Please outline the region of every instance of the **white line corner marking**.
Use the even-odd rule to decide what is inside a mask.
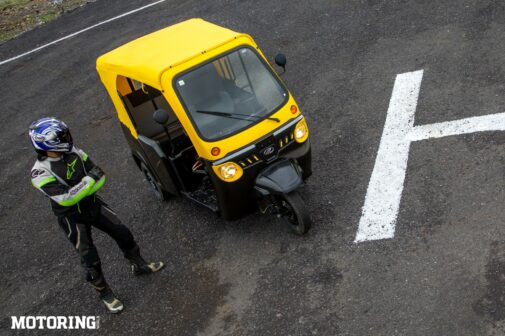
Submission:
[[[0,65],[2,65],[23,57],[60,42],[73,37],[87,31],[102,25],[121,18],[135,13],[148,8],[166,1],[167,0],[159,0],[152,3],[146,5],[124,13],[119,15],[103,21],[78,31],[70,34],[58,39],[48,43],[40,46],[31,50],[8,59],[0,61]]]
[[[393,238],[395,233],[395,227],[405,180],[409,151],[411,142],[435,138],[486,131],[505,131],[505,112],[494,114],[426,125],[414,126],[416,108],[423,74],[423,70],[412,72],[397,75],[394,86],[374,167],[368,187],[356,237],[355,242]]]

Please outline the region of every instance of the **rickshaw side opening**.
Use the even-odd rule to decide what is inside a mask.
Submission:
[[[199,176],[192,176],[188,169],[196,155],[196,151],[191,141],[185,133],[182,125],[168,102],[163,95],[161,91],[152,87],[123,76],[118,76],[118,91],[125,110],[137,132],[137,139],[133,137],[128,129],[122,125],[125,136],[132,150],[132,154],[139,169],[147,169],[158,184],[160,196],[179,195],[181,191],[190,191],[196,188],[200,181]],[[160,109],[166,111],[169,117],[166,126],[161,126],[153,120],[153,113]]]

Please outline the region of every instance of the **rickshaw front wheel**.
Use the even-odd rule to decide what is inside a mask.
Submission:
[[[290,230],[294,233],[298,235],[303,235],[308,232],[311,227],[311,220],[309,215],[306,209],[303,201],[298,191],[296,190],[289,193],[278,196],[279,198],[279,205],[282,219],[286,222]]]
[[[162,201],[167,200],[168,198],[168,194],[164,191],[162,189],[160,184],[156,178],[152,174],[145,164],[142,161],[140,164],[140,169],[144,175],[145,178],[149,184],[156,198]]]

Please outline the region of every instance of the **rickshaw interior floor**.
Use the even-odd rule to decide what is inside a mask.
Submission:
[[[190,192],[182,192],[185,196],[208,208],[212,211],[217,212],[218,210],[217,199],[212,183],[208,177],[204,177],[201,182],[200,188]]]

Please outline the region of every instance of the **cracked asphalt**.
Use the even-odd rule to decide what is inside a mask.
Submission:
[[[73,330],[72,335],[446,335],[505,335],[505,228],[503,224],[505,143],[504,132],[485,132],[413,143],[394,239],[353,244],[396,74],[425,69],[416,114],[416,124],[425,124],[505,111],[505,5],[502,1],[466,0],[416,1],[412,0],[228,1],[168,1],[101,26],[20,59],[0,66],[0,186],[0,331],[1,335],[56,333],[42,330],[27,332],[10,330],[11,315],[100,315],[99,331]],[[270,60],[278,51],[287,54],[288,66],[283,78],[306,115],[311,132],[314,174],[302,190],[314,223],[306,237],[290,235],[276,219],[257,214],[229,223],[183,198],[157,203],[131,158],[112,105],[96,73],[95,60],[101,54],[134,38],[192,17],[198,17],[253,36]],[[113,241],[99,232],[94,232],[107,279],[127,306],[120,316],[109,316],[84,280],[77,256],[58,227],[46,199],[31,187],[28,173],[36,158],[26,136],[29,122],[45,115],[61,116],[70,126],[75,140],[107,172],[109,179],[102,195],[132,230],[145,256],[166,261],[168,268],[150,277],[133,278]],[[109,18],[150,3],[143,0],[99,0],[0,45],[1,61]]]

